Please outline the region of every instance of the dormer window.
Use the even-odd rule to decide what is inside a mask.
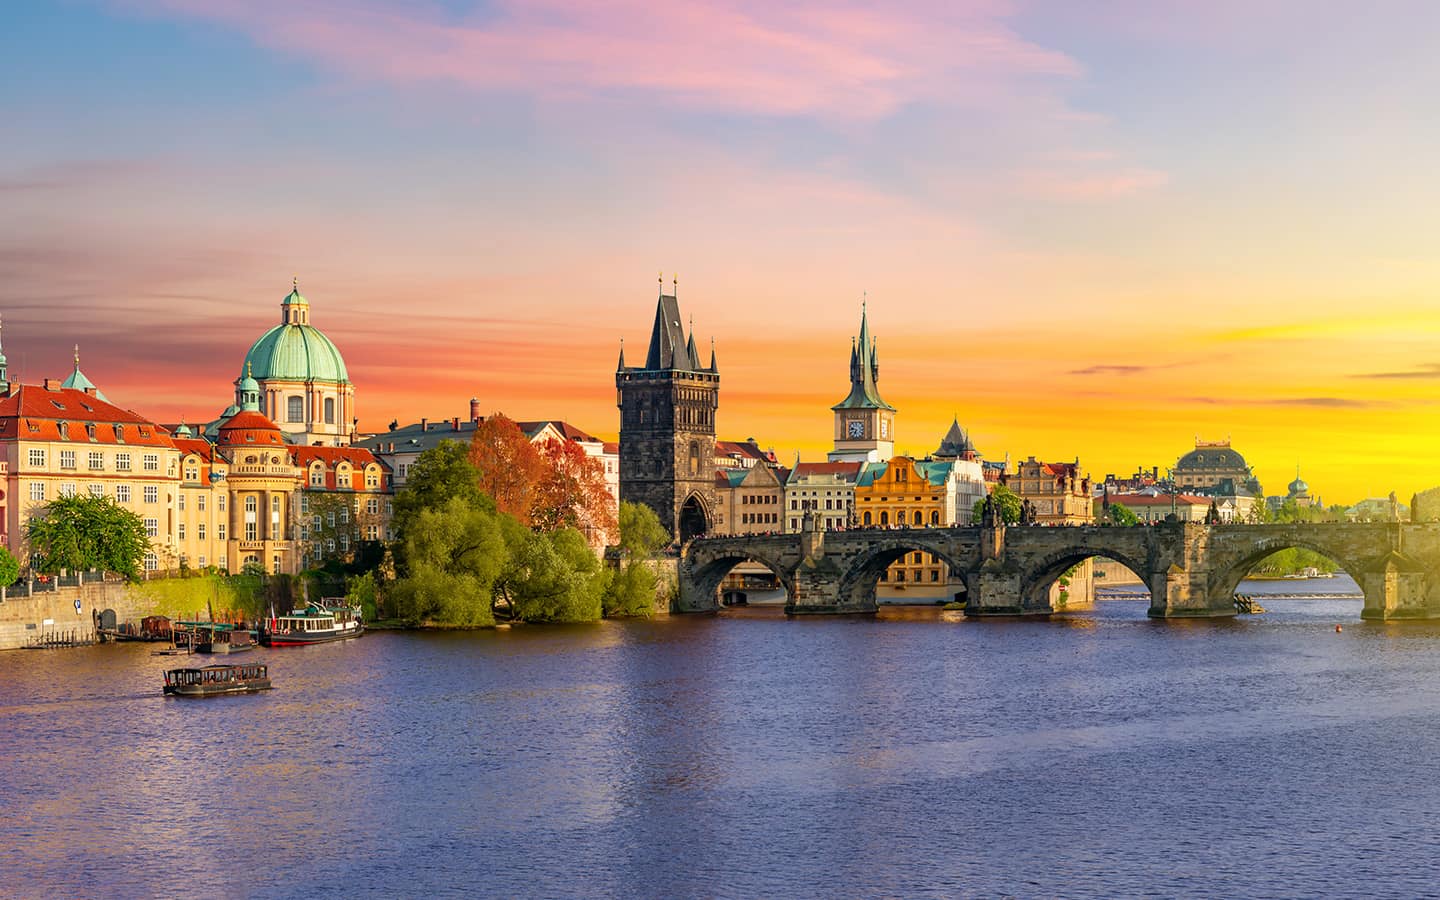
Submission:
[[[52,399],[50,402],[59,410],[64,410],[66,409],[65,405],[56,400]]]

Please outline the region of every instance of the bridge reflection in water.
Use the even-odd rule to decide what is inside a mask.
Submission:
[[[1053,613],[1050,586],[1071,567],[1092,557],[1110,558],[1134,571],[1151,593],[1149,616],[1159,618],[1235,616],[1234,595],[1241,580],[1262,559],[1285,548],[1305,548],[1331,558],[1355,579],[1364,595],[1363,619],[1440,618],[1440,524],[1332,523],[1265,525],[1211,525],[1175,522],[1133,527],[1086,526],[1074,527],[1003,526],[823,531],[813,520],[799,534],[700,537],[685,545],[680,562],[678,612],[710,611],[719,608],[718,588],[728,572],[743,562],[759,563],[774,572],[788,595],[786,611],[792,614],[871,614],[877,610],[876,587],[882,571],[908,553],[919,550],[941,559],[963,585],[966,616],[1047,615]]]

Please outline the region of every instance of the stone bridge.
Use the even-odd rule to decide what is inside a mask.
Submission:
[[[1265,525],[1210,525],[1174,522],[1134,527],[975,526],[881,530],[823,531],[807,520],[807,529],[797,534],[697,538],[685,546],[679,568],[679,612],[718,609],[718,589],[724,576],[740,562],[757,562],[775,572],[786,590],[788,613],[874,613],[879,574],[910,551],[924,551],[944,561],[963,582],[966,615],[1043,615],[1052,613],[1049,586],[1070,567],[1090,557],[1110,558],[1132,569],[1151,591],[1151,617],[1214,617],[1235,615],[1234,592],[1251,567],[1275,551],[1293,547],[1308,548],[1332,559],[1356,580],[1364,594],[1364,619],[1440,618],[1440,524],[1340,523]]]

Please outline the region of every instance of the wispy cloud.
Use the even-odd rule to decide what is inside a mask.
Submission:
[[[1134,365],[1102,364],[1069,371],[1068,374],[1078,376],[1113,375],[1129,376],[1174,367],[1173,365]]]
[[[1356,378],[1377,379],[1440,379],[1440,363],[1427,363],[1417,369],[1404,371],[1396,371],[1358,374],[1351,376]]]
[[[478,91],[520,91],[555,97],[590,97],[632,91],[680,105],[772,115],[812,114],[850,119],[881,117],[914,100],[963,99],[970,91],[991,100],[1010,83],[1023,84],[1034,78],[1075,78],[1082,69],[1071,57],[1022,38],[1007,23],[1014,4],[1000,0],[963,0],[878,8],[856,2],[828,4],[778,4],[747,0],[693,0],[586,2],[582,0],[498,0],[481,12],[455,16],[436,5],[382,0],[295,2],[288,0],[116,0],[124,7],[220,22],[247,33],[259,44],[299,55],[354,76],[405,82],[443,82]]]
[[[1386,401],[1333,397],[1238,398],[1234,397],[1213,397],[1200,396],[1180,398],[1178,402],[1205,405],[1235,406],[1299,407],[1308,408],[1339,409],[1371,409],[1392,407],[1393,403]]]

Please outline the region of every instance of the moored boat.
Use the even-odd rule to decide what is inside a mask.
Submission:
[[[322,604],[311,604],[303,610],[296,610],[287,615],[274,616],[260,625],[259,640],[261,645],[268,647],[300,646],[359,637],[365,631],[359,607],[343,606],[329,606]]]
[[[174,669],[165,671],[163,693],[183,697],[200,697],[239,693],[248,693],[272,689],[266,665],[212,665],[207,667]]]
[[[200,636],[194,647],[196,653],[225,654],[253,650],[256,646],[252,632],[229,625],[221,624],[214,624],[200,631]]]

